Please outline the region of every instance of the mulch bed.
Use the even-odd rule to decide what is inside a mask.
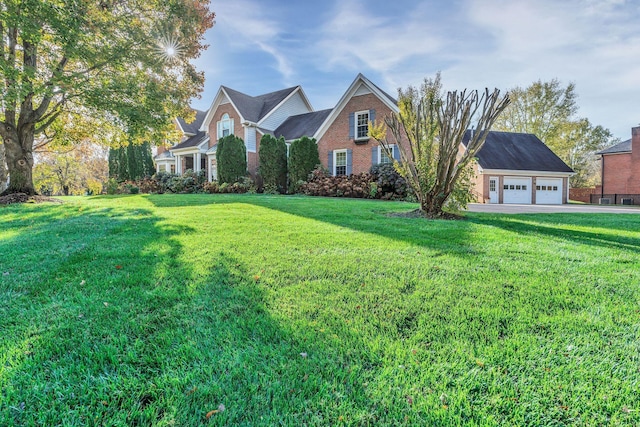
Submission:
[[[45,196],[35,195],[30,195],[23,193],[16,193],[10,194],[4,196],[0,196],[0,205],[6,205],[18,203],[41,203],[45,202],[62,203],[62,201],[57,199]]]

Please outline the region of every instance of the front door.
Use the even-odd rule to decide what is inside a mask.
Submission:
[[[489,182],[489,199],[490,203],[499,203],[498,182],[498,178],[496,177],[490,177]]]

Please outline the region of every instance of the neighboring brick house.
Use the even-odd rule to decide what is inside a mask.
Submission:
[[[477,153],[475,191],[478,202],[514,204],[564,204],[568,202],[568,179],[574,172],[538,138],[532,134],[490,131],[481,150]],[[467,145],[473,131],[467,131],[463,139],[463,145]]]
[[[601,182],[602,182],[601,193],[596,197],[600,200],[591,200],[596,202],[618,204],[640,204],[640,127],[634,127],[632,130],[632,138],[601,151],[597,154],[601,155]]]

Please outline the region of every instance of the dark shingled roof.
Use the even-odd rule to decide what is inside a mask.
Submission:
[[[180,143],[172,147],[171,146],[171,150],[184,148],[195,147],[201,144],[207,137],[205,132],[201,131],[195,135]]]
[[[291,116],[284,121],[274,132],[275,137],[278,138],[282,135],[287,141],[300,138],[304,136],[312,137],[332,111],[332,109],[317,111],[299,115]]]
[[[196,116],[195,120],[190,123],[186,123],[183,118],[177,118],[178,121],[185,134],[190,134],[194,135],[198,133],[200,127],[206,115],[206,112],[198,110],[195,110]]]
[[[632,150],[632,140],[630,139],[607,148],[597,153],[598,154],[615,154],[620,153],[631,152]]]
[[[484,169],[518,170],[572,173],[572,169],[567,165],[538,138],[532,134],[504,132],[490,131],[485,143],[477,155],[479,165]],[[463,139],[463,144],[467,146],[472,132],[468,130]]]
[[[274,108],[295,90],[298,86],[285,89],[253,97],[227,87],[223,86],[225,91],[244,119],[253,122],[257,122],[267,115]]]

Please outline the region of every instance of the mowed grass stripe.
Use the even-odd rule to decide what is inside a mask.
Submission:
[[[254,195],[142,195],[122,197],[69,198],[64,205],[11,206],[0,209],[0,334],[0,425],[517,425],[634,425],[639,423],[639,341],[640,225],[633,215],[517,215],[469,214],[461,221],[431,221],[390,216],[416,207],[408,203]]]

